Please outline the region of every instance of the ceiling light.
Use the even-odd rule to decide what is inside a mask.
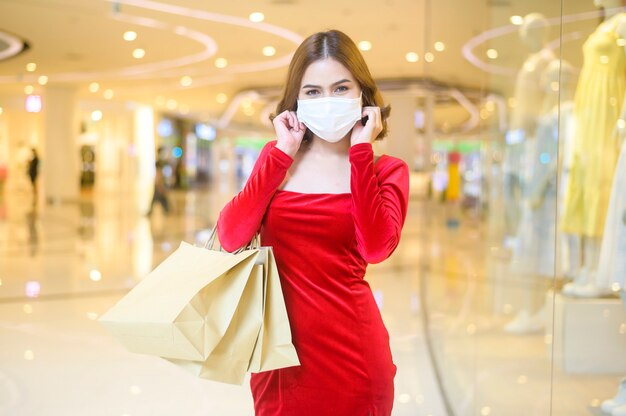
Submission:
[[[215,66],[218,68],[224,68],[228,65],[228,61],[224,58],[219,58],[215,60]]]
[[[192,83],[192,78],[189,76],[183,76],[180,80],[180,85],[184,87],[187,87],[191,85]]]
[[[510,21],[513,25],[517,25],[518,26],[523,24],[524,20],[523,16],[515,15],[510,17]]]
[[[89,84],[89,91],[93,93],[97,92],[99,90],[100,86],[97,82],[93,82]]]
[[[4,108],[0,107],[0,115],[4,114],[3,113],[3,109]],[[0,278],[0,287],[2,284],[2,282]]]
[[[91,113],[91,119],[94,121],[100,121],[102,118],[103,115],[101,110],[96,110]]]
[[[167,100],[166,107],[170,110],[175,110],[177,106],[177,104],[176,100],[172,99],[168,99],[170,100]]]
[[[276,51],[276,49],[272,46],[267,46],[263,48],[262,52],[264,56],[270,57],[275,55]]]
[[[626,39],[619,38],[616,42],[618,46],[626,46]]]
[[[371,42],[367,41],[362,41],[358,43],[358,48],[363,51],[367,51],[371,50],[372,46]]]
[[[140,48],[136,48],[138,49],[133,50],[132,54],[134,58],[139,59],[143,58],[145,55],[145,50]]]
[[[261,22],[263,21],[265,17],[263,13],[259,12],[254,12],[249,15],[249,20],[256,23]]]
[[[133,31],[126,31],[123,35],[123,39],[127,41],[132,41],[136,40],[137,36],[137,33]]]
[[[486,54],[489,59],[497,59],[498,57],[498,51],[494,49],[488,49],[486,53]]]
[[[32,113],[38,113],[41,111],[42,107],[42,101],[41,96],[37,95],[29,95],[26,97],[25,104],[25,108],[27,112]]]
[[[25,94],[29,95],[33,93],[34,91],[34,87],[31,85],[27,85],[24,89]]]
[[[89,276],[90,280],[97,282],[101,280],[102,276],[100,271],[95,269],[94,269],[90,271]]]
[[[36,70],[37,66],[37,64],[31,62],[26,65],[26,70],[29,72],[34,72]]]
[[[113,90],[109,89],[108,89],[104,91],[103,95],[105,99],[112,99],[114,95],[114,94]]]
[[[434,44],[435,51],[441,52],[445,50],[445,44],[443,42],[439,41]]]
[[[41,85],[46,85],[48,81],[48,77],[44,75],[43,75],[38,78],[38,83]]]
[[[216,97],[216,101],[221,104],[227,103],[226,102],[228,98],[227,95],[223,93],[218,93]]]
[[[419,59],[419,57],[417,53],[413,52],[410,52],[406,54],[405,57],[407,61],[413,63],[418,61]]]
[[[424,56],[425,61],[429,63],[433,62],[434,60],[434,54],[430,52],[427,52]]]
[[[244,106],[243,111],[246,116],[250,116],[254,115],[255,111],[254,107],[245,107]]]

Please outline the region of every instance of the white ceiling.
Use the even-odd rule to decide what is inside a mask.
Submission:
[[[125,0],[117,2],[106,0],[0,0],[0,30],[17,35],[29,43],[30,49],[16,57],[0,62],[0,97],[23,93],[25,86],[32,85],[38,90],[37,78],[41,75],[49,76],[49,82],[75,85],[83,98],[98,102],[106,88],[115,91],[113,100],[145,102],[164,109],[169,100],[176,100],[176,109],[206,119],[219,119],[238,92],[261,87],[281,87],[289,58],[301,40],[313,32],[333,28],[343,30],[356,41],[367,40],[374,46],[364,54],[374,76],[380,79],[388,79],[428,77],[443,82],[509,94],[513,83],[513,77],[486,73],[471,64],[462,56],[461,49],[469,39],[493,28],[510,25],[509,16],[540,12],[550,18],[561,15],[561,0],[219,0]],[[483,59],[487,47],[499,50],[499,58],[491,62],[514,72],[524,59],[526,51],[513,30],[477,47],[476,54]],[[597,21],[592,19],[563,27],[565,33],[578,31],[585,35],[564,45],[563,56],[580,66],[580,45]],[[594,10],[593,0],[564,0],[564,14],[572,14]],[[257,11],[265,13],[265,22],[256,25],[248,20],[249,14]],[[128,30],[137,31],[138,39],[132,42],[123,41],[122,34]],[[407,62],[404,55],[409,51],[416,51],[421,59],[416,63]],[[276,55],[269,58],[262,55],[262,48],[269,45],[276,47]],[[146,56],[139,60],[131,57],[132,49],[145,48]],[[229,65],[221,70],[214,63],[217,57],[227,58]],[[434,41],[443,41],[447,48],[442,52],[433,51]],[[435,54],[435,61],[427,64],[422,57],[428,50]],[[87,91],[90,82],[98,82],[101,86],[97,94]],[[179,85],[182,76],[191,76],[192,82],[188,88]],[[37,64],[36,72],[28,73],[24,68],[29,61]],[[228,102],[219,104],[215,98],[219,93],[226,94]],[[259,110],[253,116],[237,115],[240,120],[259,118]],[[559,25],[553,27],[551,38],[559,38]]]

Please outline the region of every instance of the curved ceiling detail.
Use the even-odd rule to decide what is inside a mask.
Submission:
[[[300,35],[287,29],[274,25],[260,22],[256,23],[244,18],[211,12],[203,10],[167,4],[149,0],[104,0],[106,1],[150,10],[180,16],[236,26],[255,30],[268,33],[282,38],[293,43],[294,45],[298,45],[305,39]],[[278,68],[288,65],[293,53],[274,59],[261,62],[233,65],[222,72],[234,73],[253,72]]]
[[[172,25],[147,17],[131,15],[126,13],[115,12],[110,15],[111,19],[154,29],[172,31],[175,35],[186,37],[203,45],[203,50],[199,53],[168,60],[132,66],[106,71],[86,71],[49,74],[49,80],[55,82],[69,82],[99,80],[176,78],[188,73],[182,67],[208,60],[217,52],[218,46],[212,37],[204,33],[179,25]],[[104,0],[104,1],[168,14],[237,26],[267,33],[280,37],[297,45],[302,42],[303,37],[296,33],[280,27],[265,23],[254,23],[246,19],[192,8],[170,5],[148,0]],[[220,74],[232,74],[261,71],[279,68],[288,65],[293,54],[291,53],[274,59],[233,65],[220,70]],[[17,76],[0,76],[0,83],[13,83],[18,81]],[[216,76],[200,79],[196,85],[202,84],[207,85],[212,83]],[[20,81],[35,82],[37,76],[19,76]],[[205,72],[199,75],[209,75]]]
[[[28,44],[18,37],[6,32],[0,30],[0,61],[8,59],[15,56],[28,49]]]

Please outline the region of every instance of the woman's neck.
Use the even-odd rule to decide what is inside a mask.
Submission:
[[[308,146],[308,150],[317,153],[321,154],[341,156],[349,154],[350,144],[350,133],[342,139],[337,142],[333,143],[329,142],[318,137],[313,135]]]

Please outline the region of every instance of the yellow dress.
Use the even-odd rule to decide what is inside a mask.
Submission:
[[[618,42],[620,38],[616,31],[619,23],[626,19],[626,13],[620,13],[599,25],[595,32],[589,36],[583,46],[584,62],[578,83],[575,100],[575,113],[576,127],[571,171],[565,194],[561,227],[564,232],[590,237],[602,237],[614,172],[619,152],[618,140],[614,134],[614,130],[620,115],[626,87],[626,56],[624,48]]]

